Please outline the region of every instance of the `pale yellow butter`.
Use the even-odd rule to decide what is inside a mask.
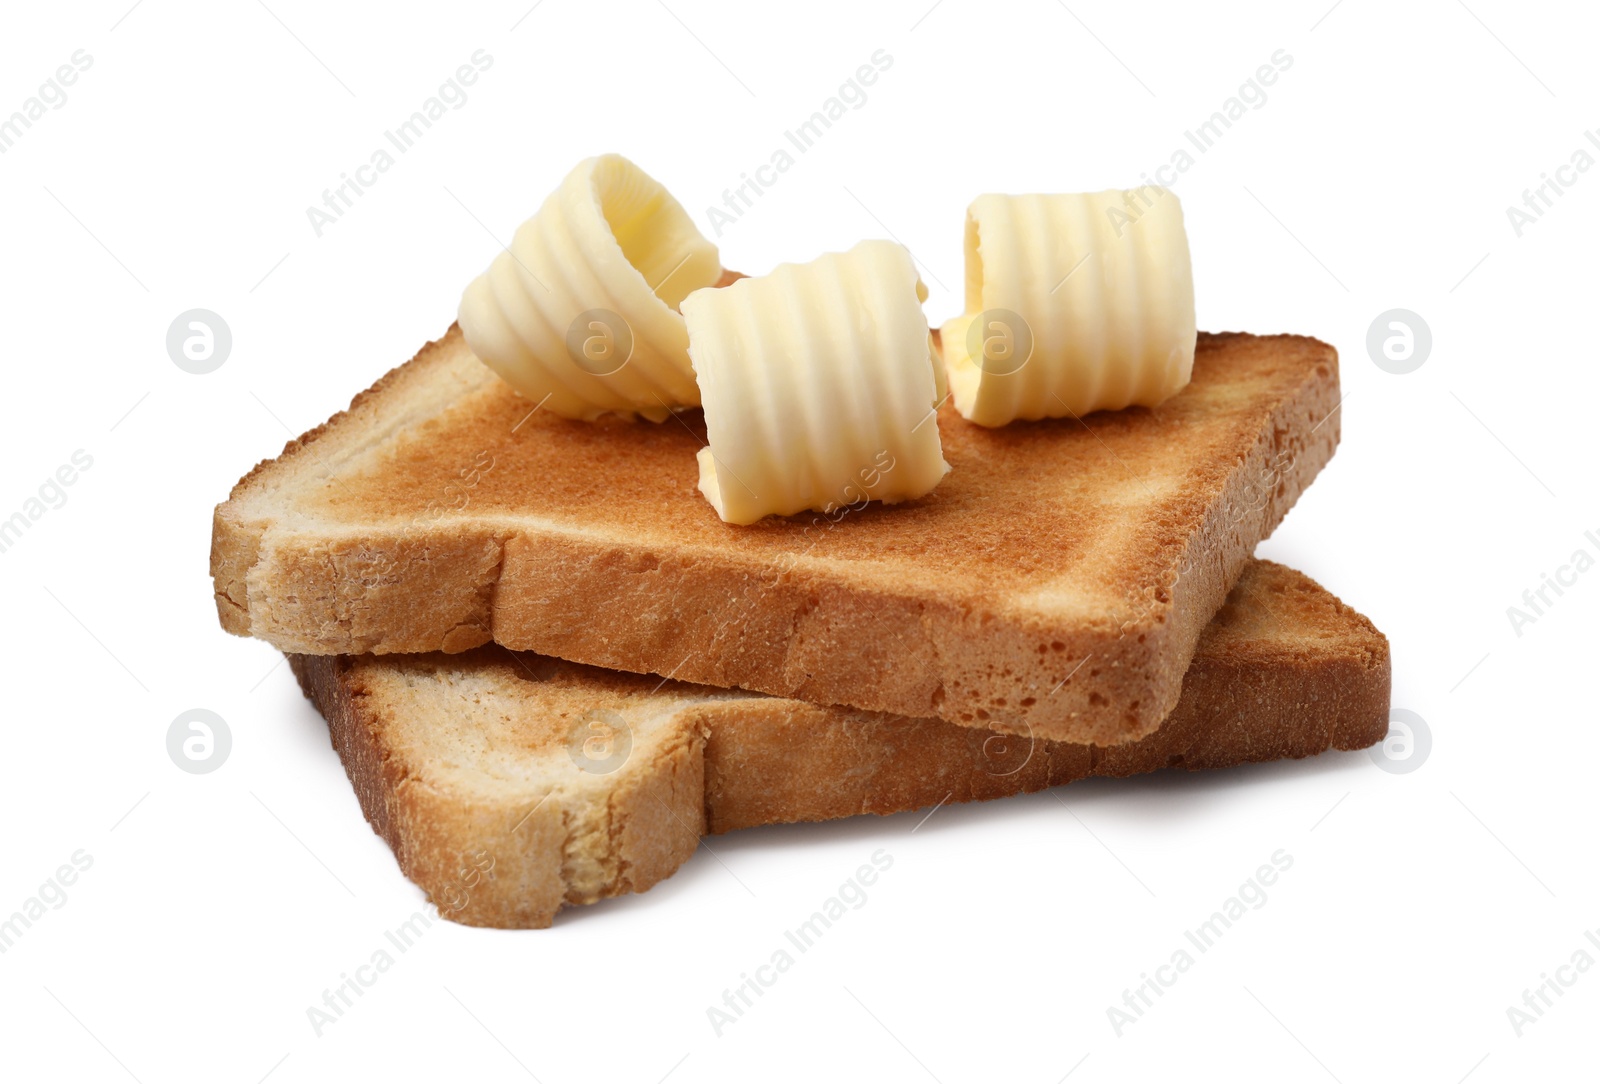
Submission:
[[[750,524],[768,515],[790,515],[809,510],[829,512],[875,500],[893,503],[930,493],[950,468],[943,458],[935,409],[941,390],[921,303],[928,295],[905,248],[890,241],[865,241],[844,253],[828,254],[806,264],[782,264],[766,277],[742,279],[724,288],[697,292],[683,301],[692,361],[700,386],[709,442],[699,455],[701,491],[725,522]]]
[[[533,217],[519,227],[510,246],[464,291],[457,318],[471,350],[521,394],[559,416],[589,420],[607,413],[664,420],[674,409],[699,405],[700,397],[688,357],[688,336],[678,306],[691,291],[715,284],[722,273],[717,248],[699,233],[687,213],[665,188],[622,156],[606,155],[580,162]]]
[[[985,426],[1051,417],[1080,416],[1091,411],[1161,403],[1189,383],[1194,358],[1196,327],[1191,260],[1178,197],[1168,190],[1148,186],[1139,190],[1059,195],[982,195],[969,206],[965,226],[966,312],[941,326],[941,344],[954,405],[965,418]]]

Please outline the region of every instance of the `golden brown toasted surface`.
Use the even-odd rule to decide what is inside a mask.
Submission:
[[[839,562],[839,573],[978,597],[1001,593],[1026,606],[1065,607],[1106,621],[1113,617],[1132,561],[1152,564],[1186,541],[1197,511],[1191,495],[1217,486],[1259,431],[1262,404],[1284,399],[1315,365],[1331,365],[1329,348],[1309,339],[1204,336],[1190,389],[1155,410],[1140,408],[989,429],[965,423],[947,403],[937,418],[951,474],[929,497],[892,506],[873,503],[826,530],[813,525],[813,517],[771,517],[747,528],[722,523],[698,492],[695,453],[706,444],[703,419],[697,410],[660,424],[604,419],[590,424],[540,413],[502,382],[488,379],[444,413],[375,447],[331,483],[297,495],[297,510],[331,524],[375,528],[408,522],[461,490],[462,472],[492,461],[460,495],[461,508],[436,507],[441,524],[503,516],[715,555],[738,554],[767,564],[782,555],[804,555],[809,563]],[[476,364],[453,329],[432,361],[439,365]]]
[[[1387,732],[1389,661],[1387,641],[1368,621],[1297,571],[1253,560],[1200,642],[1175,711],[1153,735],[1110,749],[994,733],[927,719],[909,719],[605,671],[489,646],[455,656],[291,656],[295,672],[325,718],[369,820],[394,850],[402,868],[449,917],[479,926],[547,926],[561,906],[647,888],[688,859],[703,831],[881,813],[1023,793],[1093,775],[1120,776],[1167,767],[1208,768],[1371,745]],[[628,752],[620,765],[594,764],[590,755],[619,749],[625,731]]]
[[[694,412],[660,423],[574,422],[539,412],[476,362],[455,328],[338,417],[247,477],[217,512],[211,561],[223,625],[302,654],[458,650],[488,641],[606,667],[1001,729],[1109,744],[1147,734],[1171,710],[1198,636],[1249,556],[1330,456],[1337,440],[1337,358],[1328,345],[1294,336],[1200,335],[1192,385],[1162,406],[986,429],[963,422],[947,404],[937,418],[952,474],[922,500],[735,527],[721,522],[694,486],[704,424]]]

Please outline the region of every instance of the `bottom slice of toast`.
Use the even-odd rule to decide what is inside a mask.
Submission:
[[[1105,748],[987,732],[936,720],[909,719],[597,669],[490,646],[459,655],[289,656],[303,689],[324,716],[367,818],[443,916],[472,926],[548,927],[560,907],[647,889],[675,871],[695,850],[702,835],[758,825],[901,812],[938,804],[1004,797],[1093,776],[1125,776],[1169,767],[1212,768],[1370,746],[1387,734],[1391,662],[1386,638],[1366,619],[1298,571],[1253,560],[1201,639],[1175,709],[1156,732],[1136,742]]]

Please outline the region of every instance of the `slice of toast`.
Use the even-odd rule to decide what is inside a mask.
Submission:
[[[1390,674],[1388,642],[1369,622],[1304,575],[1270,562],[1253,561],[1204,633],[1175,711],[1153,735],[1109,749],[1007,736],[933,720],[916,720],[611,672],[488,646],[462,655],[289,657],[303,688],[325,717],[368,820],[394,851],[403,870],[447,917],[475,926],[544,927],[561,907],[646,889],[679,868],[703,835],[758,825],[897,812],[1028,792],[1090,776],[1125,776],[1166,767],[1211,768],[1369,746],[1387,733]]]
[[[1250,556],[1332,454],[1339,434],[1337,353],[1308,337],[1201,334],[1190,386],[1163,405],[984,430],[943,407],[937,420],[952,473],[925,499],[736,527],[721,522],[695,487],[704,423],[695,411],[658,424],[570,421],[541,413],[477,361],[455,327],[333,417],[244,478],[215,513],[211,564],[220,619],[228,631],[258,636],[291,653],[459,652],[486,642],[610,668],[1056,739],[1111,744],[1149,734],[1172,710],[1198,639]]]

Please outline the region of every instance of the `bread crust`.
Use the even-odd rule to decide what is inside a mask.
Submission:
[[[830,520],[770,519],[747,529],[722,524],[693,488],[701,421],[691,412],[659,425],[573,423],[537,414],[472,357],[454,328],[335,417],[247,475],[216,511],[211,564],[222,626],[300,654],[460,651],[488,642],[594,665],[996,730],[1107,745],[1149,734],[1173,709],[1198,637],[1249,557],[1332,454],[1339,433],[1337,353],[1302,336],[1200,335],[1193,384],[1163,406],[982,430],[944,409],[937,420],[954,472],[927,498],[892,507],[871,505]]]
[[[322,713],[369,822],[394,850],[401,868],[447,916],[466,924],[516,928],[549,926],[560,907],[645,889],[671,873],[695,850],[702,831],[718,833],[759,825],[897,812],[1029,792],[1092,776],[1124,776],[1166,768],[1207,769],[1372,745],[1387,733],[1390,674],[1388,641],[1367,620],[1299,572],[1254,560],[1203,635],[1175,711],[1153,735],[1111,749],[1006,735],[929,719],[914,719],[692,686],[520,656],[490,646],[462,656],[289,656],[304,691]],[[578,780],[552,719],[588,705],[635,713],[634,758],[615,776]],[[460,707],[433,719],[420,689],[472,681],[443,701]],[[444,732],[462,728],[508,754],[467,756]],[[530,781],[508,786],[503,778],[521,763],[542,765]],[[461,722],[470,703],[485,722]]]
[[[402,734],[419,705],[385,686],[383,672],[418,660],[400,656],[384,662],[360,656],[289,656],[302,690],[324,717],[362,809],[374,831],[389,845],[404,873],[420,886],[443,916],[467,925],[525,928],[547,927],[560,908],[645,890],[677,870],[695,850],[704,831],[704,734],[688,716],[676,719],[614,778],[561,778],[518,792],[461,784],[459,777],[440,770],[440,757],[417,756]],[[502,707],[516,711],[514,687]],[[454,666],[470,660],[457,655]]]

